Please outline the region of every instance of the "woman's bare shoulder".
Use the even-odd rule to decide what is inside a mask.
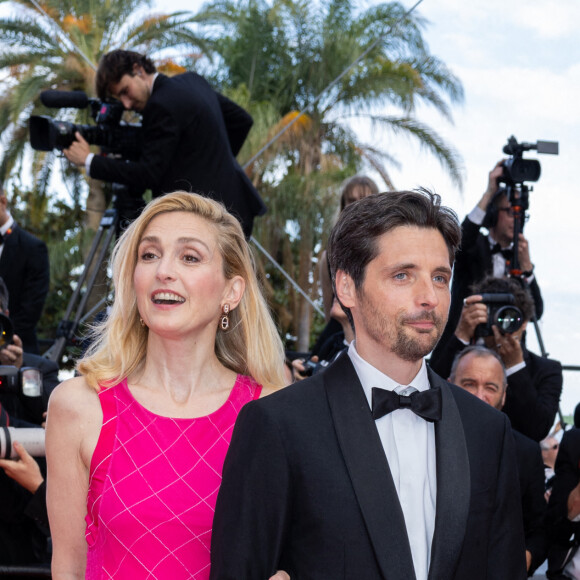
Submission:
[[[97,392],[89,386],[85,378],[81,376],[62,381],[51,394],[49,401],[49,410],[67,414],[73,413],[78,414],[95,407],[96,406],[100,407]]]

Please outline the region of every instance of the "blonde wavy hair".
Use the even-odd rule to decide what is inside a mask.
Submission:
[[[77,368],[92,388],[113,386],[143,367],[147,348],[148,329],[141,325],[133,283],[133,277],[138,257],[138,247],[145,230],[153,219],[160,214],[174,212],[192,213],[212,223],[217,233],[219,251],[223,260],[225,278],[230,279],[239,274],[245,281],[245,291],[237,308],[230,312],[230,328],[227,332],[216,331],[215,353],[222,364],[234,372],[251,376],[260,384],[275,387],[283,386],[284,349],[256,277],[253,257],[238,220],[226,211],[223,205],[211,199],[195,194],[179,191],[155,199],[146,206],[140,216],[130,225],[117,242],[111,257],[115,296],[108,318],[91,329],[92,343],[86,354],[78,363]]]

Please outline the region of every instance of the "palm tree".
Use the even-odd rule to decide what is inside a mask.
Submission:
[[[419,103],[431,106],[451,121],[450,105],[462,101],[463,94],[460,82],[442,62],[430,53],[422,37],[423,20],[416,14],[410,14],[397,2],[382,3],[359,13],[349,0],[314,1],[310,0],[215,0],[196,15],[213,39],[220,58],[214,69],[214,80],[226,90],[245,85],[248,95],[248,105],[256,117],[264,102],[277,111],[277,126],[270,129],[270,135],[294,121],[292,128],[248,168],[270,207],[270,213],[259,221],[255,233],[271,253],[275,253],[303,288],[316,298],[316,259],[325,245],[330,222],[335,209],[338,184],[365,166],[371,166],[380,173],[388,189],[394,188],[386,166],[396,161],[395,155],[375,145],[363,143],[348,123],[351,118],[363,117],[396,134],[408,135],[438,158],[457,186],[461,186],[461,164],[457,154],[436,132],[414,117]],[[287,332],[298,337],[297,349],[307,349],[312,311],[304,300],[285,287],[288,296],[285,320],[291,319]],[[258,149],[241,151],[247,160]],[[298,118],[298,110],[307,112]]]
[[[109,202],[110,189],[102,183],[90,179],[86,201],[85,226],[80,223],[64,225],[64,220],[58,220],[64,229],[56,237],[46,221],[63,198],[50,192],[56,181],[52,178],[58,156],[56,152],[31,151],[28,142],[28,122],[31,115],[46,115],[76,123],[93,124],[88,109],[47,109],[40,104],[39,95],[44,89],[81,90],[94,97],[94,79],[96,66],[102,55],[115,48],[135,49],[153,57],[160,56],[160,69],[170,74],[179,70],[163,50],[186,47],[187,56],[204,46],[203,40],[193,33],[190,25],[195,19],[190,13],[182,12],[152,15],[146,10],[151,4],[146,0],[14,0],[10,2],[0,0],[3,5],[12,7],[11,15],[0,18],[0,76],[3,80],[0,89],[0,179],[11,184],[15,202],[26,200],[26,215],[33,216],[37,227],[44,223],[45,231],[34,230],[48,242],[51,262],[51,279],[54,286],[60,280],[67,288],[52,288],[51,295],[70,296],[71,261],[63,258],[63,239],[77,247],[87,248]],[[73,213],[78,214],[79,193],[87,189],[76,168],[71,168],[66,161],[60,160],[62,165],[61,180],[71,193],[69,203],[73,203]],[[29,192],[25,197],[15,195],[22,190]],[[82,252],[71,252],[78,259],[82,259]],[[21,180],[22,173],[29,176],[29,180]]]
[[[94,80],[96,65],[103,54],[115,48],[128,48],[144,51],[153,56],[163,50],[184,45],[191,49],[204,43],[188,26],[195,19],[188,13],[180,12],[170,15],[163,14],[152,16],[142,11],[149,3],[143,0],[41,0],[14,0],[9,3],[14,9],[13,15],[0,19],[0,34],[3,50],[0,54],[0,73],[5,79],[0,94],[0,139],[5,148],[0,160],[0,178],[10,180],[14,175],[15,168],[23,161],[28,137],[27,126],[30,115],[49,112],[39,102],[40,91],[47,89],[67,90],[71,89],[84,90],[89,96],[94,95]],[[33,154],[32,174],[35,188],[43,195],[50,182],[54,154],[37,152]],[[93,186],[90,190],[87,205],[91,210],[87,215],[89,228],[96,229],[106,204],[102,188]],[[85,123],[91,122],[87,110],[78,111],[64,110],[56,114],[70,121]],[[53,117],[55,110],[49,110]]]

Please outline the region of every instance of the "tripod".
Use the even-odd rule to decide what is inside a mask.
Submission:
[[[518,187],[507,185],[507,198],[511,205],[514,217],[514,228],[512,250],[512,254],[509,260],[506,261],[506,268],[510,277],[515,278],[528,293],[531,294],[529,284],[526,279],[526,273],[521,270],[518,253],[519,234],[523,232],[523,226],[525,222],[526,212],[529,206],[529,187],[523,183]],[[536,335],[540,351],[542,357],[546,358],[550,355],[546,350],[536,314],[534,302],[534,313],[531,319]],[[564,419],[559,405],[558,407],[558,416],[562,424],[564,424]]]
[[[88,254],[83,265],[83,269],[67,307],[64,319],[60,321],[57,328],[55,341],[43,356],[59,364],[66,348],[69,344],[75,344],[77,331],[82,321],[90,316],[105,304],[106,297],[102,298],[89,312],[85,313],[88,301],[92,292],[99,272],[107,256],[113,240],[141,211],[144,205],[143,198],[130,194],[125,186],[113,183],[113,194],[112,207],[106,210],[101,219],[99,227],[94,237]]]

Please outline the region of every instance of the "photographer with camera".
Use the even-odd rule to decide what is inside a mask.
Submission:
[[[449,376],[454,357],[468,345],[481,342],[499,354],[506,368],[508,383],[504,411],[510,419],[513,428],[538,442],[548,434],[554,422],[562,390],[563,378],[561,364],[557,361],[536,355],[527,349],[522,339],[528,323],[533,314],[533,302],[527,291],[514,279],[488,277],[473,287],[473,293],[465,299],[459,322],[454,332],[438,350],[431,355],[430,365],[434,371],[443,376]],[[482,302],[482,294],[513,294],[512,304],[505,304],[511,307],[502,318],[501,305]]]
[[[35,426],[20,419],[11,417],[0,403],[0,496],[2,500],[0,504],[0,566],[22,566],[41,565],[48,566],[50,560],[49,535],[49,528],[46,503],[45,462],[42,460],[42,468],[27,449],[40,451],[38,455],[44,455],[44,429],[34,429]],[[33,436],[34,431],[41,433],[43,437]]]
[[[1,183],[0,184],[0,274],[10,293],[10,301],[3,308],[10,308],[14,330],[21,339],[23,348],[27,352],[39,354],[36,332],[36,327],[41,316],[49,286],[49,263],[47,247],[45,243],[27,232],[16,223],[10,213],[8,206],[8,201]]]
[[[127,185],[136,191],[151,189],[154,198],[179,189],[203,194],[222,202],[241,222],[246,236],[250,237],[254,217],[265,213],[266,209],[257,191],[235,159],[243,144],[253,123],[251,116],[243,109],[222,95],[213,90],[203,77],[191,72],[169,77],[158,73],[149,57],[131,51],[115,50],[103,56],[97,69],[96,84],[98,96],[102,100],[112,97],[121,101],[125,108],[142,114],[142,151],[137,161],[127,161],[91,154],[88,141],[77,131],[75,140],[63,153],[74,164],[84,167],[91,178]]]
[[[42,382],[42,386],[37,396],[30,396],[24,395],[21,387],[17,394],[5,388],[0,388],[0,403],[11,417],[20,419],[40,426],[44,420],[44,414],[47,408],[50,394],[59,383],[59,368],[57,363],[41,356],[24,351],[21,339],[17,334],[13,333],[13,328],[8,308],[10,294],[4,280],[0,276],[0,325],[6,344],[0,348],[0,365],[14,367],[20,371],[25,368],[39,369]],[[22,382],[22,372],[16,374],[18,382]],[[0,372],[0,378],[4,376]]]
[[[462,246],[456,257],[451,289],[452,295],[448,322],[438,350],[453,333],[459,320],[464,298],[469,295],[470,287],[482,280],[485,276],[504,277],[508,275],[507,262],[513,261],[514,223],[514,213],[507,194],[507,189],[499,186],[506,181],[504,164],[507,160],[500,160],[489,173],[487,189],[474,209],[467,215],[462,224]],[[540,320],[543,312],[543,301],[530,256],[529,243],[523,233],[519,233],[517,251],[519,264],[535,305],[535,317]],[[481,228],[487,228],[488,234],[482,233]]]

